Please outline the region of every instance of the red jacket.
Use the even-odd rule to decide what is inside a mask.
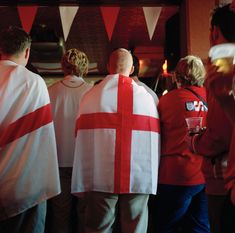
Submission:
[[[197,136],[192,142],[194,151],[203,155],[206,156],[203,165],[203,170],[206,180],[206,190],[208,194],[221,195],[226,194],[225,181],[221,172],[222,168],[226,169],[226,161],[229,151],[229,147],[231,139],[232,131],[232,125],[227,118],[224,112],[217,101],[215,99],[209,91],[207,94],[208,105],[207,124],[207,128],[205,132],[201,135]],[[217,169],[219,172],[218,174]]]
[[[199,116],[203,116],[203,127],[206,121],[207,108],[203,105],[202,101],[190,91],[183,88],[181,88],[169,92],[169,93],[161,97],[159,103],[158,107],[161,125],[161,155],[159,175],[159,183],[163,184],[180,185],[195,185],[204,183],[204,179],[201,168],[203,157],[193,153],[189,150],[188,145],[185,139],[188,132],[185,118],[190,117]],[[206,99],[205,88],[192,86],[190,88],[197,92],[205,101]]]

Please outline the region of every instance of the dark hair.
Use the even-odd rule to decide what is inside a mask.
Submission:
[[[220,7],[215,8],[212,13],[211,18],[211,27],[217,26],[220,30],[225,39],[229,42],[234,42],[235,40],[235,14],[231,8],[230,9],[230,4],[227,4],[227,5]]]
[[[132,53],[133,62],[134,70],[132,74],[131,73],[130,77],[134,76],[138,76],[139,72],[139,61],[138,57],[133,54]]]
[[[0,53],[11,55],[17,54],[23,52],[25,48],[30,47],[31,43],[31,39],[29,35],[21,28],[15,26],[11,26],[7,28],[2,30],[0,33]]]

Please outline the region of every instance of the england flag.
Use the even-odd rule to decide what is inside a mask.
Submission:
[[[0,80],[0,221],[18,214],[58,194],[60,190],[58,167],[55,138],[49,98],[46,86],[41,77],[29,71],[24,67],[10,61],[0,61],[0,71],[1,75]]]
[[[72,181],[72,193],[77,193],[91,191],[96,191],[121,194],[122,193],[133,193],[156,194],[158,174],[159,150],[160,150],[159,143],[160,136],[159,119],[156,105],[151,95],[142,86],[138,86],[131,78],[116,74],[114,75],[109,75],[99,84],[86,93],[81,102],[76,125],[76,143]]]

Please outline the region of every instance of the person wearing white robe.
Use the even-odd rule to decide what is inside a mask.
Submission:
[[[133,69],[133,63],[131,54],[125,49],[117,49],[111,55],[109,60],[108,69],[110,73],[104,80],[85,94],[81,101],[76,126],[76,136],[74,160],[72,179],[72,194],[78,195],[86,191],[87,205],[85,216],[85,232],[112,232],[117,218],[120,224],[121,232],[136,233],[144,233],[147,231],[148,211],[147,205],[149,194],[156,194],[157,187],[159,148],[159,140],[160,134],[158,113],[153,97],[142,87],[137,85],[129,76]],[[119,216],[117,217],[117,208],[119,212]]]
[[[20,28],[12,26],[1,31],[0,36],[0,51],[1,55],[0,68],[0,232],[14,233],[18,232],[31,233],[43,233],[44,229],[46,210],[46,200],[60,193],[60,189],[54,127],[52,120],[51,109],[47,88],[42,78],[38,75],[33,73],[25,68],[29,57],[31,40],[28,34]]]
[[[76,215],[81,215],[79,206],[80,207],[82,203],[82,199],[78,199],[71,194],[71,182],[74,153],[75,143],[75,125],[80,101],[82,97],[88,90],[92,88],[92,85],[84,81],[83,77],[88,73],[88,59],[85,53],[75,48],[66,51],[61,60],[62,68],[65,76],[63,80],[57,82],[48,88],[52,106],[53,117],[55,128],[58,157],[62,193],[49,201],[48,205],[47,226],[47,233],[62,233],[64,232],[69,233],[74,232],[77,227],[79,232],[82,227],[82,222],[76,220]]]

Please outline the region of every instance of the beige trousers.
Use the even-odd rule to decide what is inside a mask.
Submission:
[[[143,233],[147,232],[148,216],[148,208],[147,206],[149,195],[145,194],[114,194],[98,192],[89,192],[87,195],[87,206],[85,214],[85,233],[110,233],[114,232],[131,233]]]

